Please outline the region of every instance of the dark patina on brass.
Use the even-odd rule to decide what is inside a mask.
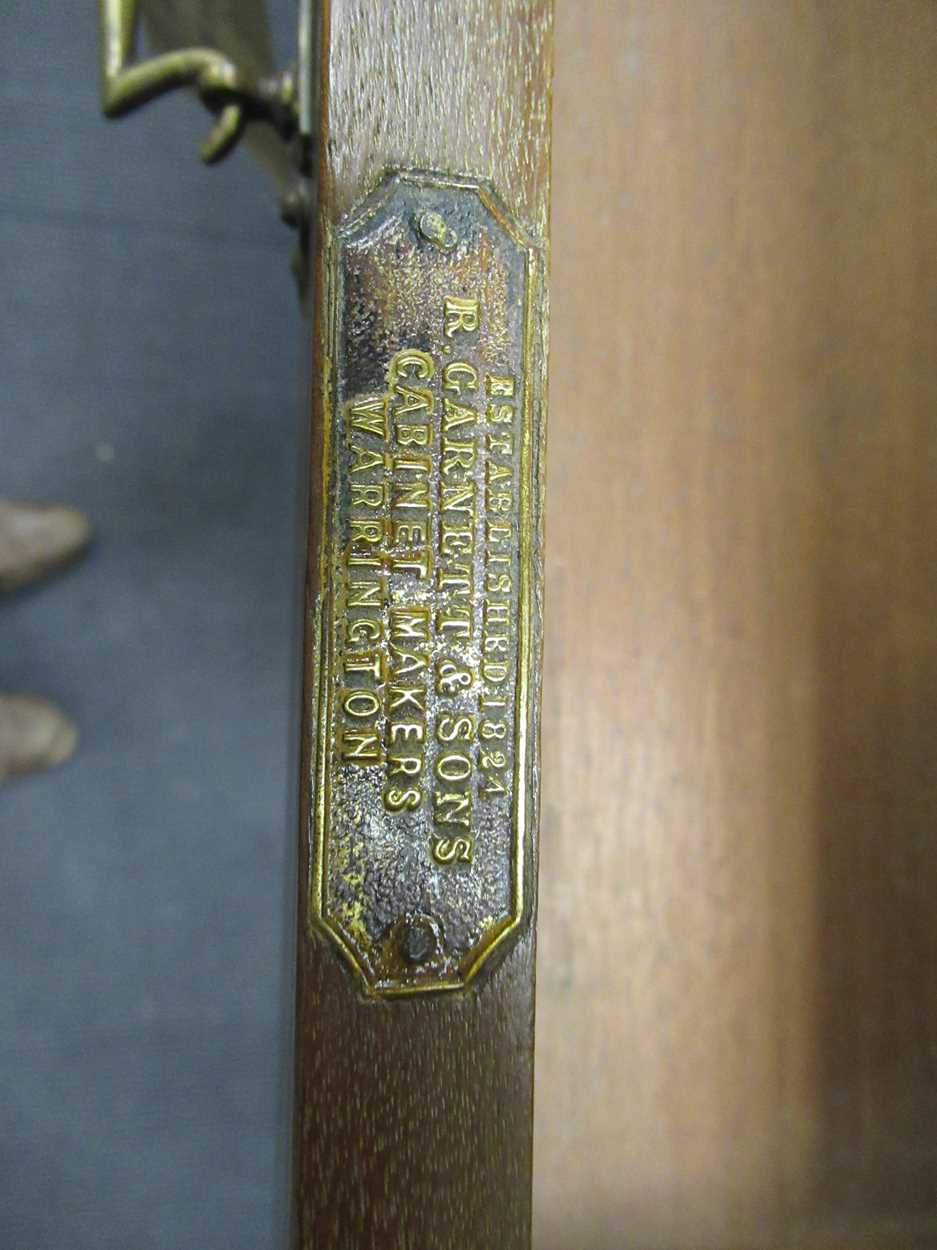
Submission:
[[[338,229],[326,233],[326,313],[322,407],[326,426],[314,677],[318,703],[311,915],[337,944],[373,995],[462,988],[523,921],[530,855],[534,674],[536,445],[534,440],[541,362],[539,253],[484,184],[467,179],[406,171],[392,174]]]

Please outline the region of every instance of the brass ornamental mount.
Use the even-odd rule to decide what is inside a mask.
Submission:
[[[134,59],[139,15],[139,0],[99,0],[101,63],[101,95],[104,112],[110,117],[119,117],[161,95],[181,87],[193,88],[217,120],[201,146],[201,157],[208,163],[218,162],[234,148],[249,121],[267,121],[283,139],[290,139],[298,128],[298,110],[295,77],[290,71],[269,75],[256,75],[217,49],[195,46],[159,54],[136,63]]]

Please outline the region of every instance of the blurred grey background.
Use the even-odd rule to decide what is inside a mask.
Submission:
[[[214,171],[201,167],[196,151],[209,119],[195,99],[179,94],[118,123],[104,123],[97,104],[96,5],[35,0],[0,3],[0,320],[0,494],[74,503],[88,512],[97,532],[92,555],[62,578],[0,603],[0,688],[45,693],[77,718],[83,737],[76,757],[61,769],[0,787],[0,1246],[5,1250],[249,1250],[276,1245],[285,1192],[287,963],[294,669],[294,583],[298,555],[301,326],[289,266],[293,238],[280,223],[272,192],[242,152]],[[280,62],[292,56],[293,2],[272,4]]]

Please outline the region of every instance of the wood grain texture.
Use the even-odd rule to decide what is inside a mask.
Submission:
[[[515,945],[465,994],[366,1002],[335,947],[307,934],[305,889],[301,887],[297,1019],[296,1244],[306,1250],[524,1250],[530,1243],[533,1053],[534,897]],[[320,202],[322,218],[335,223],[376,184],[387,167],[420,167],[487,178],[527,231],[546,239],[549,161],[550,7],[546,0],[471,0],[457,5],[426,0],[393,0],[389,3],[336,0],[323,11]],[[300,882],[308,880],[313,706],[306,719]],[[317,409],[313,415],[313,494],[321,449],[322,423]],[[318,585],[317,542],[311,541],[310,587]],[[314,355],[313,377],[322,377],[322,359]],[[324,290],[320,257],[317,292]],[[308,672],[306,697],[315,688]],[[311,639],[312,601],[307,620]]]
[[[626,0],[616,4],[558,5],[554,156],[553,289],[534,1238],[539,1250],[937,1247],[937,425],[937,9],[930,0]]]
[[[552,5],[545,0],[390,0],[333,0],[323,60],[330,65],[322,116],[329,135],[321,173],[324,196],[340,216],[369,188],[375,185],[386,167],[424,168],[469,174],[490,182],[530,234],[546,238],[549,200],[550,69],[552,61]]]

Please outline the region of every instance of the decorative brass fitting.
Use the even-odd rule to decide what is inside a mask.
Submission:
[[[101,55],[101,94],[104,113],[111,118],[120,116],[179,86],[195,88],[203,103],[218,119],[201,146],[201,156],[206,163],[216,163],[233,149],[249,120],[260,119],[269,122],[284,139],[290,139],[297,129],[298,113],[294,75],[289,72],[263,77],[252,76],[219,51],[208,47],[192,47],[158,55],[134,64],[138,16],[138,0],[99,0]]]

